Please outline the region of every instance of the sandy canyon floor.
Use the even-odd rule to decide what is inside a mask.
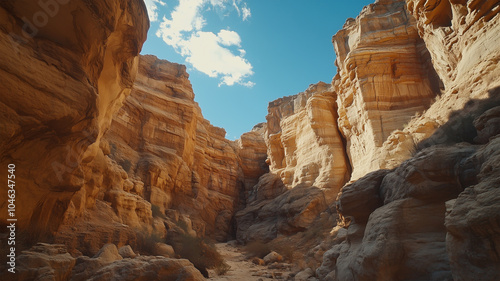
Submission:
[[[231,268],[226,274],[219,276],[212,270],[208,270],[211,277],[207,280],[220,281],[255,281],[278,280],[276,279],[286,280],[293,270],[290,265],[283,263],[265,266],[257,265],[252,263],[251,259],[246,256],[242,246],[235,246],[231,243],[218,243],[216,246],[219,252],[224,258],[226,262]],[[272,268],[274,267],[280,267],[278,268]]]

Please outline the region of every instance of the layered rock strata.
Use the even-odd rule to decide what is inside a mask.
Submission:
[[[238,144],[225,139],[225,130],[213,126],[202,117],[200,108],[194,101],[194,95],[184,66],[163,61],[151,56],[142,56],[140,62],[139,73],[134,90],[114,119],[111,129],[106,137],[110,147],[110,157],[122,166],[131,177],[138,178],[144,183],[141,195],[153,205],[158,206],[161,212],[170,209],[176,209],[191,217],[195,230],[199,235],[215,237],[219,240],[227,239],[231,229],[231,219],[243,196],[245,180],[251,181],[265,172],[265,159],[261,147],[266,147],[257,131],[244,134]]]
[[[404,1],[392,0],[380,0],[365,7],[356,19],[348,19],[343,28],[332,38],[337,56],[335,63],[339,70],[332,82],[337,95],[339,127],[347,142],[347,151],[352,168],[352,179],[356,179],[385,165],[386,160],[380,157],[383,144],[394,130],[402,129],[417,112],[421,112],[428,108],[432,100],[439,92],[439,79],[434,70],[425,43],[419,36],[415,19],[407,12]]]
[[[131,91],[137,70],[139,53],[149,27],[145,6],[142,1],[53,1],[48,4],[42,1],[1,1],[0,6],[0,50],[2,58],[0,65],[1,124],[0,163],[4,167],[11,163],[16,165],[16,201],[20,207],[14,212],[21,230],[29,227],[29,233],[38,236],[56,232],[73,195],[85,185],[85,167],[96,157],[102,136],[111,123],[111,118]],[[7,191],[0,195],[1,222],[6,223],[7,207]],[[6,169],[2,169],[1,175],[7,178]]]
[[[499,35],[500,17],[500,2],[496,1],[418,1],[406,0],[408,13],[416,19],[417,27],[419,36],[423,39],[431,56],[433,66],[443,85],[442,93],[427,111],[410,121],[404,130],[399,130],[393,133],[384,144],[384,151],[381,157],[390,162],[384,167],[391,168],[397,166],[401,161],[408,157],[407,149],[432,134],[436,128],[446,123],[451,113],[464,107],[471,98],[478,99],[486,99],[488,91],[500,85],[498,78],[500,71],[500,54],[497,43]]]
[[[496,222],[500,217],[498,200],[500,196],[498,189],[498,151],[500,131],[498,125],[498,117],[500,88],[496,88],[487,100],[478,101],[459,112],[430,138],[424,141],[428,146],[394,170],[381,170],[374,172],[343,188],[337,203],[337,209],[347,227],[347,236],[324,255],[323,264],[317,271],[318,276],[324,278],[328,275],[336,280],[468,280],[497,280],[500,276],[500,261],[498,257],[500,230]],[[446,144],[436,144],[436,138],[442,139],[443,134],[447,136]],[[486,142],[480,136],[489,138]]]
[[[237,238],[242,241],[257,240],[269,241],[276,238],[278,234],[290,234],[306,229],[320,213],[326,210],[329,204],[335,200],[336,195],[339,190],[349,178],[350,169],[344,149],[344,143],[337,126],[337,118],[335,102],[336,97],[329,85],[321,82],[309,87],[305,92],[273,101],[269,104],[265,137],[270,172],[262,176],[250,192],[246,208],[238,213],[236,218],[238,227]]]
[[[285,97],[271,102],[268,107],[266,141],[268,152],[270,171],[280,176],[284,184],[290,188],[300,185],[314,186],[320,188],[328,188],[339,189],[349,178],[349,165],[345,155],[343,141],[337,127],[337,110],[334,102],[336,97],[330,86],[321,82],[311,86],[304,92],[294,96]]]

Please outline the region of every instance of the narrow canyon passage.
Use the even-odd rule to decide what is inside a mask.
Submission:
[[[220,243],[216,244],[216,248],[230,267],[230,269],[224,275],[218,276],[217,275],[214,270],[210,270],[209,273],[211,277],[207,280],[220,281],[258,281],[275,280],[277,279],[286,280],[291,273],[291,265],[284,263],[280,263],[278,267],[285,267],[288,269],[272,269],[278,264],[265,266],[252,263],[251,259],[246,256],[244,249],[240,246],[236,246],[235,243],[230,242],[226,243]]]

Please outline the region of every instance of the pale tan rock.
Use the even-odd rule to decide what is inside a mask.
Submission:
[[[314,272],[311,268],[307,268],[302,271],[299,272],[295,275],[294,280],[299,281],[307,281],[312,277],[314,277]]]
[[[270,165],[270,172],[279,175],[286,186],[291,188],[300,184],[322,188],[330,188],[338,190],[349,178],[346,158],[341,137],[337,127],[337,114],[335,110],[335,95],[327,84],[321,82],[309,87],[306,91],[295,96],[287,97],[271,102],[268,107],[266,140]]]
[[[99,259],[94,259],[86,257],[78,258],[76,265],[69,280],[75,281],[98,280],[187,280],[205,280],[199,271],[188,260],[182,259],[173,259],[156,256],[140,256],[132,259],[124,259],[109,263],[104,263]]]
[[[236,218],[238,227],[236,237],[241,241],[257,240],[268,241],[276,238],[278,234],[290,234],[309,227],[318,215],[322,212],[334,201],[339,190],[349,179],[349,168],[342,139],[337,127],[337,118],[335,96],[329,85],[321,82],[311,86],[304,92],[297,95],[279,99],[270,103],[268,108],[266,138],[269,168],[270,172],[261,176],[250,192],[247,201],[246,208],[237,213]]]
[[[405,133],[415,139],[399,145],[384,145],[385,155],[381,158],[390,159],[392,155],[397,155],[398,160],[391,163],[384,168],[393,168],[403,160],[409,157],[407,147],[428,137],[440,126],[448,121],[453,111],[460,110],[470,103],[471,99],[486,99],[489,91],[500,85],[499,79],[500,67],[498,63],[500,59],[500,52],[497,42],[500,36],[500,28],[499,5],[498,1],[429,1],[407,0],[407,10],[416,20],[419,35],[424,41],[432,59],[433,66],[443,85],[440,97],[420,116],[411,120],[406,127]],[[406,158],[400,156],[406,154]],[[430,121],[433,125],[429,126]]]
[[[172,246],[164,243],[156,243],[155,246],[154,250],[154,254],[158,256],[161,256],[169,258],[174,258],[175,256],[175,252]]]
[[[267,126],[265,122],[257,125],[249,132],[242,134],[240,138],[235,142],[238,146],[238,155],[241,161],[241,165],[245,180],[245,190],[247,198],[252,191],[252,188],[257,184],[259,177],[268,172],[269,172],[269,168],[266,163],[267,155],[267,148],[265,140],[265,134]]]
[[[7,272],[2,273],[3,277],[9,276],[9,280],[48,280],[61,281],[68,280],[70,276],[76,260],[67,251],[65,245],[39,243],[28,250],[21,252],[19,256],[17,256],[15,272],[14,274]]]
[[[498,194],[497,189],[499,176],[497,167],[498,159],[497,149],[500,132],[496,127],[496,109],[500,103],[499,88],[490,92],[490,99],[475,102],[455,114],[429,138],[422,142],[415,155],[392,171],[376,171],[351,184],[345,186],[337,201],[337,209],[344,224],[348,226],[346,240],[325,253],[323,263],[316,273],[323,278],[332,273],[337,280],[412,280],[416,277],[425,280],[467,280],[479,275],[481,280],[496,280],[499,276],[499,264],[493,253],[500,244],[498,240],[500,232],[495,222],[498,218]],[[488,143],[480,145],[474,142],[476,131],[486,130],[481,124],[490,124]],[[360,202],[356,202],[355,197],[360,197]]]
[[[264,262],[267,264],[271,264],[277,262],[282,262],[283,260],[283,256],[274,251],[272,251],[263,258]]]
[[[336,61],[338,72],[332,82],[337,96],[339,127],[347,142],[347,152],[352,169],[351,180],[357,179],[369,172],[381,168],[391,168],[384,163],[388,157],[382,158],[379,155],[385,142],[394,130],[402,130],[415,114],[428,108],[432,100],[439,92],[439,79],[433,68],[425,43],[419,36],[414,18],[406,12],[405,1],[393,0],[382,0],[366,6],[356,19],[347,20],[343,28],[332,38],[337,56]],[[403,149],[403,160],[411,155]]]
[[[118,251],[121,257],[122,256],[124,258],[135,258],[137,256],[133,250],[130,245],[128,245],[120,247]]]
[[[119,253],[117,248],[116,245],[112,244],[105,244],[101,249],[94,257],[95,258],[99,259],[103,264],[110,263],[120,260],[124,259],[123,258]]]
[[[194,95],[184,66],[160,60],[153,56],[142,56],[140,60],[139,71],[134,90],[114,119],[113,124],[106,137],[111,147],[110,157],[123,166],[128,167],[127,172],[134,178],[139,178],[148,189],[141,188],[140,183],[129,189],[152,204],[158,206],[162,212],[167,209],[178,209],[191,218],[194,234],[211,236],[219,240],[227,239],[230,229],[231,218],[243,190],[241,183],[245,181],[244,169],[247,173],[249,179],[260,176],[262,165],[248,153],[262,151],[263,139],[259,140],[258,133],[249,133],[253,137],[245,138],[241,143],[244,162],[240,159],[238,146],[225,139],[225,130],[213,126],[202,117],[200,108],[194,101]],[[112,200],[122,202],[123,193],[115,193]],[[134,214],[130,213],[126,221],[135,221]],[[147,217],[138,220],[142,224],[146,224]],[[240,168],[243,162],[248,163],[245,169]],[[256,158],[265,158],[261,155]]]
[[[105,267],[99,269],[91,274],[86,280],[99,281],[103,281],[115,279],[118,280],[134,281],[145,280],[145,279],[154,281],[167,280],[192,281],[202,281],[206,279],[201,274],[188,260],[182,259],[171,259],[160,257],[141,256],[134,259],[127,259],[113,263]],[[82,279],[71,279],[76,281]]]

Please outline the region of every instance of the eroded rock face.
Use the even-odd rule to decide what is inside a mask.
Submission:
[[[433,68],[424,41],[419,37],[415,20],[406,10],[404,1],[392,0],[382,0],[366,6],[357,18],[347,20],[343,28],[332,38],[337,56],[336,63],[338,71],[332,82],[337,95],[339,127],[347,142],[347,151],[352,168],[352,179],[357,179],[369,172],[386,166],[385,161],[393,156],[380,157],[382,145],[394,130],[403,129],[415,113],[423,111],[428,108],[432,100],[439,92],[439,80]]]
[[[337,116],[335,102],[335,95],[329,85],[321,82],[311,86],[304,92],[297,95],[282,98],[270,103],[268,108],[266,141],[268,149],[270,171],[280,176],[284,184],[290,188],[300,185],[314,186],[320,188],[327,188],[338,189],[349,179],[349,167],[344,150],[344,146],[337,125]]]
[[[244,184],[250,185],[266,172],[265,157],[265,143],[258,129],[243,135],[237,144],[225,139],[225,131],[210,124],[201,114],[200,108],[194,101],[194,95],[184,66],[160,60],[153,56],[141,56],[139,74],[135,84],[135,89],[115,118],[112,127],[106,137],[110,147],[110,157],[122,166],[130,176],[143,182],[138,192],[131,183],[128,198],[137,194],[152,204],[159,207],[160,212],[170,209],[178,210],[190,216],[194,229],[199,236],[210,236],[220,240],[226,240],[231,232],[231,220],[244,194]],[[125,191],[120,191],[108,195],[115,200],[126,200]],[[133,221],[124,218],[124,222]]]
[[[257,183],[260,176],[270,171],[266,162],[267,156],[267,147],[264,139],[267,127],[267,123],[260,123],[253,128],[250,132],[245,133],[236,141],[242,169],[245,176],[245,193],[247,197],[251,193],[252,189]]]
[[[123,101],[130,93],[137,70],[139,53],[149,27],[145,6],[142,1],[119,1],[51,1],[46,5],[40,1],[1,1],[0,6],[0,52],[3,59],[0,63],[1,126],[0,133],[0,161],[2,166],[12,163],[16,165],[16,202],[22,202],[23,208],[17,208],[15,213],[20,229],[30,228],[30,234],[36,236],[55,232],[63,219],[63,215],[74,193],[82,189],[85,182],[85,168],[97,155],[101,138],[111,122],[112,115],[117,111]],[[0,195],[3,223],[7,214],[6,192]],[[6,169],[0,173],[6,177]]]
[[[447,93],[457,94],[461,98],[484,98],[487,91],[498,85],[498,73],[499,69],[498,62],[500,56],[496,42],[500,39],[499,13],[500,5],[499,1],[455,1],[451,0],[443,1],[429,1],[407,0],[408,11],[416,18],[419,33],[426,43],[432,57],[434,66],[444,84]],[[463,104],[452,104],[453,110],[461,108]]]
[[[269,168],[269,173],[261,176],[257,183],[249,192],[246,208],[238,213],[236,217],[238,227],[237,238],[241,241],[257,240],[268,241],[276,238],[278,234],[291,234],[305,229],[312,224],[316,217],[328,207],[335,199],[337,193],[342,186],[349,178],[350,168],[345,154],[343,141],[338,130],[335,99],[335,95],[327,84],[321,82],[311,86],[304,92],[294,96],[286,97],[274,101],[269,104],[265,137],[266,142]]]
[[[391,135],[383,145],[384,149],[381,158],[387,160],[386,168],[393,168],[409,157],[408,152],[414,144],[428,137],[439,127],[448,122],[450,114],[456,110],[460,110],[466,106],[470,99],[483,99],[488,97],[488,91],[500,85],[498,78],[500,72],[498,44],[500,24],[500,3],[496,1],[430,1],[406,0],[408,13],[415,18],[419,36],[423,39],[432,59],[432,64],[442,83],[443,87],[440,97],[420,117],[412,119],[404,130],[398,130]]]
[[[335,280],[438,280],[467,280],[474,277],[483,280],[497,280],[500,275],[498,254],[500,231],[496,223],[499,217],[498,194],[497,190],[499,175],[497,167],[500,130],[496,129],[495,113],[498,108],[500,88],[490,92],[490,98],[484,101],[476,100],[473,105],[459,112],[446,124],[437,130],[432,137],[425,141],[414,156],[392,171],[382,170],[372,173],[345,187],[338,198],[337,209],[347,227],[346,239],[325,254],[323,266],[317,272],[323,277],[334,272]],[[488,132],[488,142],[484,144],[473,141],[479,130]],[[447,136],[446,142],[442,137]]]
[[[172,259],[159,256],[154,256],[122,257],[118,252],[117,247],[113,244],[106,244],[95,257],[82,256],[75,259],[67,252],[65,245],[39,243],[30,249],[21,253],[15,274],[9,273],[3,273],[11,275],[9,280],[32,280],[36,281],[47,280],[61,281],[68,280],[77,281],[96,280],[172,280],[187,281],[206,280],[199,271],[194,267],[192,263],[184,259]]]

